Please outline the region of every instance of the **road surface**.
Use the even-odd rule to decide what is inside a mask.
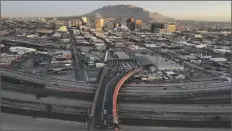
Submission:
[[[31,131],[35,130],[44,131],[50,130],[59,131],[63,131],[86,130],[86,126],[85,123],[82,123],[70,121],[56,120],[52,119],[40,118],[36,118],[25,116],[8,114],[4,113],[1,113],[1,130],[18,130]],[[231,131],[231,129],[227,129],[219,128],[221,129],[205,128],[182,128],[158,127],[152,127],[146,126],[148,127],[142,126],[127,126],[121,125],[122,129],[121,131],[168,131],[220,131]]]

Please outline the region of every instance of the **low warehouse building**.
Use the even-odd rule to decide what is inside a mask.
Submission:
[[[125,52],[121,51],[116,51],[118,52],[114,52],[114,55],[118,57],[116,58],[123,59],[130,59],[130,58]]]
[[[158,70],[184,70],[184,67],[183,66],[176,63],[163,57],[159,56],[160,57],[155,56],[145,55],[137,54],[135,57],[141,65],[152,65],[156,66]]]

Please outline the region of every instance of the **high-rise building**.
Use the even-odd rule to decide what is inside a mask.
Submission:
[[[87,17],[82,17],[82,19],[83,23],[87,23]]]
[[[176,31],[176,27],[175,23],[170,23],[167,25],[167,29],[171,32],[175,32]]]
[[[72,19],[71,22],[71,26],[73,26],[77,27],[79,23],[79,20],[77,19]]]
[[[135,19],[132,17],[128,18],[126,21],[127,23],[132,22],[134,22]]]
[[[68,21],[68,27],[71,27],[72,25],[71,21]]]
[[[158,22],[154,23],[152,23],[151,26],[151,32],[159,32],[161,30],[159,29],[164,29],[165,27],[164,23]]]
[[[142,29],[142,20],[136,20],[135,23],[135,28],[138,29]]]
[[[100,22],[101,27],[105,26],[104,25],[104,18],[103,20],[101,17]]]
[[[135,29],[135,22],[129,22],[128,24],[127,22],[127,27],[132,31],[136,30]]]
[[[101,19],[97,19],[95,22],[95,26],[96,30],[101,30],[104,25],[104,19],[100,18]]]
[[[114,22],[114,28],[118,28],[119,27],[119,23]]]

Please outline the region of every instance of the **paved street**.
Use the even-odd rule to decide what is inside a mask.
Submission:
[[[72,44],[73,54],[74,55],[73,58],[74,64],[73,62],[74,66],[75,76],[76,80],[85,81],[87,78],[87,74],[83,64],[80,59],[80,52],[78,52],[77,44],[75,39],[72,33],[71,35],[71,40]]]
[[[42,118],[34,118],[26,116],[15,115],[3,113],[1,113],[1,130],[18,130],[31,131],[35,130],[46,131],[56,130],[54,131],[82,130],[86,130],[85,123],[82,123],[70,121],[66,121],[50,119]],[[224,129],[200,128],[182,128],[158,127],[153,127],[133,126],[123,126],[122,124],[122,131],[231,131],[231,129]]]

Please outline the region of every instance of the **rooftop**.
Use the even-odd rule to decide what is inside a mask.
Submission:
[[[163,57],[159,56],[154,56],[146,55],[136,54],[135,58],[143,65],[147,65],[149,64],[157,66],[158,69],[161,70],[183,70],[184,68],[183,66],[176,63]]]
[[[120,59],[129,59],[130,58],[125,52],[121,51],[114,52],[114,54]]]

